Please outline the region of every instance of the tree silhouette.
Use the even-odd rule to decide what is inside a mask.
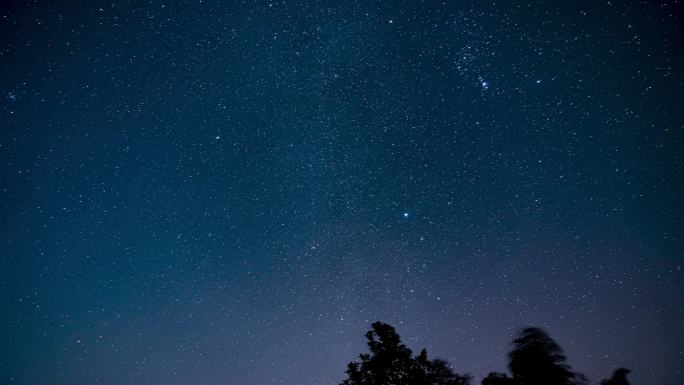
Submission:
[[[372,330],[366,333],[367,343],[371,353],[359,354],[360,361],[348,363],[347,372],[348,378],[343,381],[341,385],[468,385],[470,377],[454,374],[446,363],[441,360],[429,360],[424,348],[418,356],[413,357],[411,350],[402,343],[395,329],[390,325],[380,322],[376,322],[372,324]]]
[[[507,374],[503,373],[494,372],[490,372],[487,377],[484,378],[481,383],[483,385],[514,385],[515,383],[512,378],[510,378]]]
[[[435,385],[470,385],[470,377],[466,375],[461,375],[455,374],[449,366],[447,362],[440,359],[428,360],[426,351],[423,349],[420,354],[415,360],[418,370],[416,370],[414,378],[416,382],[411,382],[416,384]]]
[[[586,380],[583,375],[573,372],[571,368],[566,362],[566,358],[560,346],[543,330],[539,328],[529,327],[523,330],[519,336],[513,342],[513,349],[509,354],[509,367],[515,383],[521,385],[579,385],[586,384]]]
[[[424,348],[416,357],[407,346],[401,343],[401,339],[393,327],[381,322],[375,322],[366,334],[367,342],[370,352],[359,354],[360,360],[349,363],[346,372],[348,376],[340,385],[470,385],[472,379],[468,376],[456,374],[445,361],[438,359],[430,360]],[[518,337],[512,343],[513,347],[508,356],[509,361],[508,365],[511,375],[492,371],[482,380],[481,385],[586,385],[587,381],[584,375],[573,371],[567,363],[562,348],[541,328],[529,327],[522,330]],[[619,368],[613,373],[612,378],[601,381],[600,385],[629,385],[627,375],[630,371],[624,368]]]
[[[603,385],[629,385],[629,381],[627,380],[627,376],[631,371],[625,368],[620,368],[615,370],[611,378],[602,380],[600,384]]]

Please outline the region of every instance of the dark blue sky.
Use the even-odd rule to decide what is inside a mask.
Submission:
[[[529,324],[546,328],[566,350],[570,364],[596,382],[618,366],[632,367],[635,384],[675,385],[684,382],[684,321],[682,159],[684,56],[680,1],[394,1],[123,1],[5,1],[0,7],[0,205],[0,384],[96,384],[293,385],[336,384],[343,378],[345,365],[364,349],[364,333],[376,319],[393,324],[408,345],[447,359],[457,371],[481,377],[491,370],[504,370],[509,341],[519,328]]]

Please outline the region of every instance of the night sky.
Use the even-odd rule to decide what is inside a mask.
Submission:
[[[564,347],[571,365],[595,383],[620,365],[633,369],[634,384],[684,384],[684,145],[684,36],[681,1],[324,1],[3,1],[0,11],[0,385],[160,385],[334,385],[344,378],[345,365],[365,349],[364,333],[376,319],[393,325],[409,346],[449,360],[456,371],[481,378],[492,370],[504,371],[511,338],[525,325],[543,326]]]

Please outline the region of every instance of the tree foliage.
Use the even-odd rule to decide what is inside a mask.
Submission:
[[[445,360],[429,359],[425,348],[415,357],[409,348],[403,344],[395,329],[390,325],[376,321],[366,335],[369,352],[360,354],[359,360],[349,363],[346,372],[348,377],[340,385],[470,385],[471,380],[470,376],[455,374]],[[566,356],[559,344],[540,328],[529,327],[522,330],[512,343],[512,349],[508,355],[508,367],[511,374],[491,372],[482,380],[481,385],[587,385],[587,380],[583,374],[575,372],[567,362]],[[620,368],[614,372],[611,378],[601,381],[600,385],[629,385],[627,379],[628,369]]]
[[[514,385],[515,383],[512,378],[510,378],[506,373],[491,372],[488,376],[483,379],[481,383],[483,385]]]
[[[399,336],[393,327],[385,323],[375,322],[366,336],[370,353],[360,354],[359,361],[349,363],[346,371],[348,378],[343,381],[341,385],[469,385],[469,376],[455,375],[445,361],[429,359],[425,350],[421,351],[419,355],[414,357],[412,352],[406,345],[402,344]]]
[[[601,381],[601,385],[629,385],[629,381],[627,380],[627,376],[630,372],[630,370],[625,368],[619,368],[613,372],[613,376],[609,379],[605,379]]]
[[[529,327],[523,330],[513,342],[513,349],[509,354],[509,368],[516,384],[525,385],[579,385],[586,384],[586,380],[583,375],[573,372],[572,368],[566,363],[566,358],[560,346],[541,328]]]

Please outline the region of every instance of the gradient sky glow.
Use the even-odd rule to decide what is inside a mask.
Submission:
[[[176,385],[333,385],[343,380],[345,365],[365,349],[363,334],[376,319],[392,324],[409,346],[448,360],[457,371],[480,378],[492,370],[503,371],[511,337],[524,325],[542,326],[563,346],[572,365],[596,383],[619,365],[633,369],[633,384],[678,385],[684,383],[683,177],[684,51],[680,1],[300,1],[40,1],[3,1],[0,7],[0,338],[0,385]]]

